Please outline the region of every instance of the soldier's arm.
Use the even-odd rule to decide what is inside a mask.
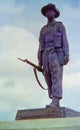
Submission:
[[[42,67],[42,58],[43,46],[43,37],[41,33],[40,32],[39,43],[38,56],[38,66],[41,67]]]
[[[45,25],[41,28],[40,32],[39,43],[38,56],[38,58],[39,66],[42,67],[42,55],[45,48],[44,43],[44,35],[47,25]]]
[[[64,53],[65,57],[63,58],[65,58],[65,62],[68,63],[69,59],[69,44],[67,39],[66,30],[63,24],[61,25],[62,33],[62,46]]]

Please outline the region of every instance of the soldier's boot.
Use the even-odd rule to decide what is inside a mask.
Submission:
[[[61,100],[59,98],[55,97],[54,98],[53,96],[52,101],[49,105],[46,105],[46,108],[59,108],[60,106],[59,101]]]

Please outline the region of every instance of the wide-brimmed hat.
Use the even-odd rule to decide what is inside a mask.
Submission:
[[[46,5],[47,6],[42,7],[41,12],[45,17],[46,15],[46,11],[49,9],[53,9],[55,12],[55,18],[57,18],[60,14],[59,10],[58,10],[54,4],[50,3]]]

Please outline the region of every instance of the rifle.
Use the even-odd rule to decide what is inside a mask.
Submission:
[[[26,59],[24,60],[20,58],[16,58],[18,59],[22,61],[22,62],[26,62],[27,63],[33,67],[34,67],[34,71],[35,77],[38,83],[42,89],[47,90],[47,89],[42,86],[38,78],[36,69],[41,72],[43,72],[43,69],[35,64]]]
[[[22,61],[27,63],[38,70],[38,71],[43,72],[43,69],[30,61],[27,59],[24,60],[20,58],[16,58]]]

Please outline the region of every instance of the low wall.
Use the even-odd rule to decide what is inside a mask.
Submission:
[[[32,119],[22,120],[8,121],[1,121],[0,124],[0,130],[80,130],[80,117],[72,117],[70,118],[54,118],[40,119]]]

